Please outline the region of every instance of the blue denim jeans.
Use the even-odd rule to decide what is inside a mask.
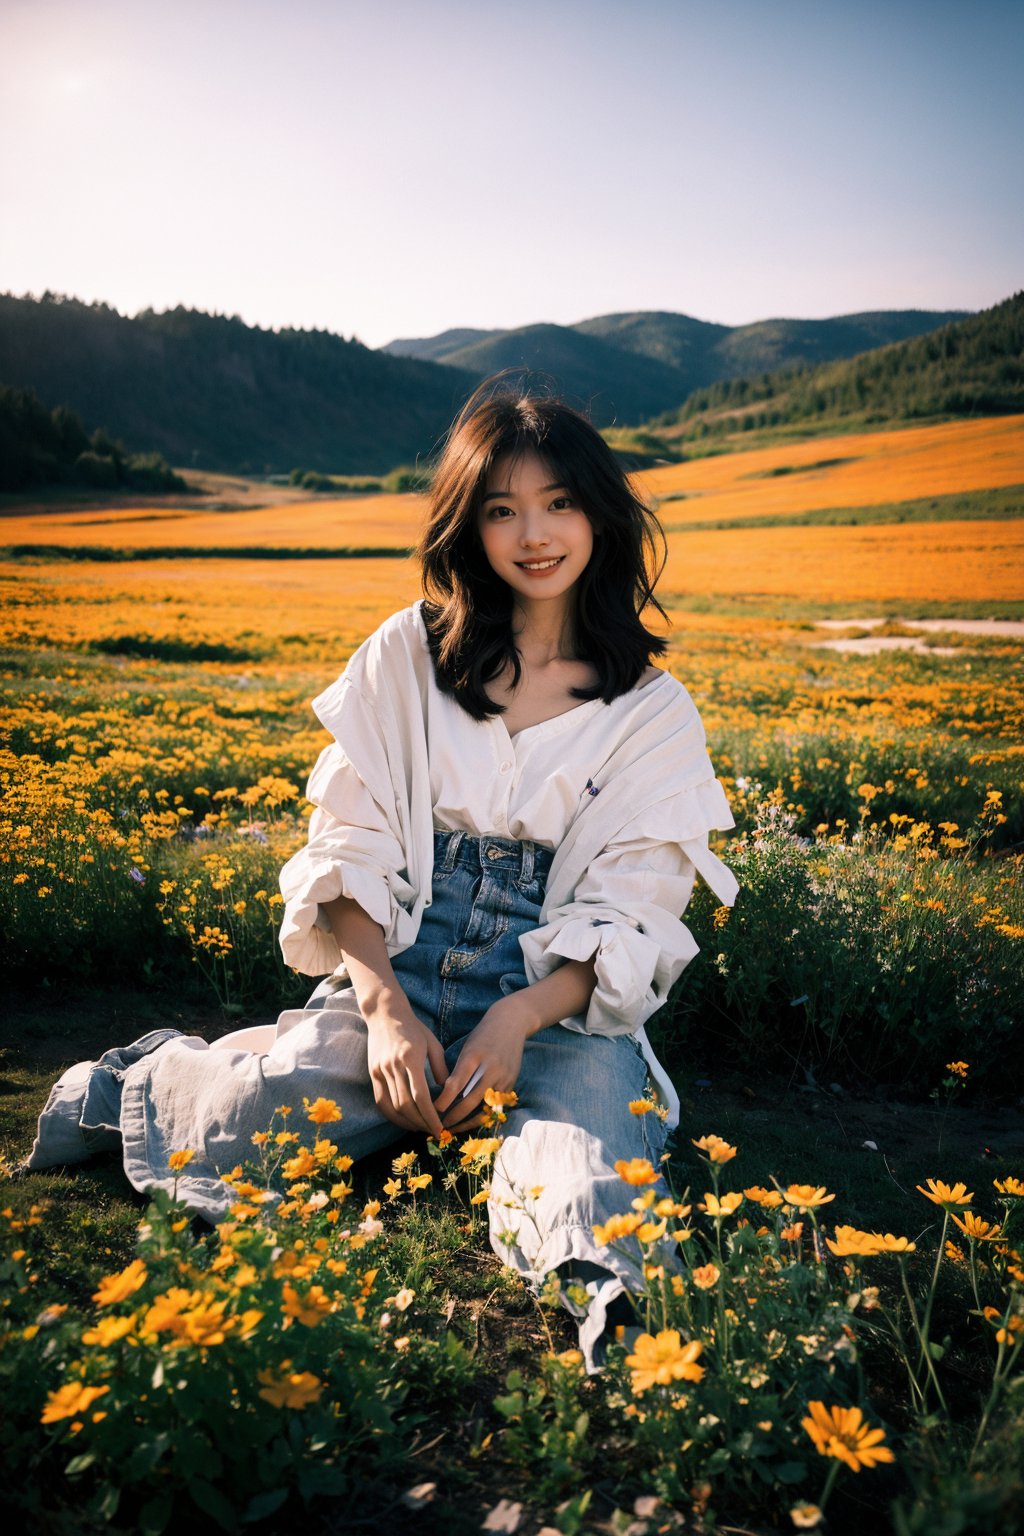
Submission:
[[[627,1107],[649,1089],[646,1064],[634,1035],[588,1035],[554,1024],[527,1040],[517,1089],[518,1101],[500,1130],[505,1138],[494,1165],[489,1206],[490,1236],[496,1252],[536,1287],[555,1269],[563,1281],[563,1300],[580,1322],[580,1341],[590,1370],[596,1368],[595,1346],[604,1329],[606,1309],[617,1294],[640,1286],[639,1250],[598,1248],[592,1226],[626,1210],[635,1191],[614,1173],[616,1160],[647,1157],[657,1166],[666,1138],[656,1115],[634,1116]],[[494,1000],[528,985],[518,936],[538,924],[553,852],[528,841],[436,831],[432,902],[425,910],[416,944],[393,958],[392,966],[417,1016],[442,1041],[449,1070],[455,1064],[464,1041]],[[378,1146],[403,1134],[381,1119],[370,1094],[361,1098],[360,1125],[349,1106],[344,1144],[353,1152],[367,1132]],[[327,981],[312,996],[309,1006],[355,1008],[351,987],[335,992]],[[586,1291],[590,1301],[584,1306],[564,1295],[567,1283]]]

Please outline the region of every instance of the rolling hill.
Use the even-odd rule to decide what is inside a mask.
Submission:
[[[923,335],[863,352],[850,359],[727,380],[692,393],[682,406],[647,423],[647,430],[678,446],[682,440],[778,427],[827,427],[839,423],[871,425],[906,420],[1009,414],[1024,411],[1024,290],[996,306]]]
[[[575,402],[588,404],[598,425],[636,423],[661,411],[674,409],[695,390],[727,378],[851,357],[869,348],[919,335],[965,316],[963,311],[895,311],[843,316],[826,320],[769,320],[738,327],[715,324],[672,312],[646,311],[602,316],[569,326],[537,324],[512,330],[472,333],[451,330],[429,339],[394,341],[382,349],[394,355],[425,356],[483,378],[501,368],[524,366],[552,376],[559,390]]]
[[[177,467],[259,474],[290,471],[293,467],[377,474],[430,451],[474,382],[470,376],[429,362],[390,356],[325,331],[267,330],[245,325],[241,320],[180,308],[159,314],[147,310],[131,319],[106,306],[59,298],[31,299],[0,295],[0,384],[32,389],[48,407],[67,405],[81,417],[89,433],[101,427],[136,449],[157,450]]]

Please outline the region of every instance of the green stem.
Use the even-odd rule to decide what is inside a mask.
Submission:
[[[819,1507],[823,1514],[840,1469],[840,1461],[833,1459],[819,1503]]]
[[[944,1219],[929,1291],[926,1303],[922,1326],[924,1337],[929,1335],[932,1312],[937,1286],[938,1277],[942,1260],[945,1250],[945,1244],[950,1216],[948,1209],[944,1208]],[[918,1372],[924,1362],[924,1356],[927,1351],[925,1345],[922,1340],[922,1354],[918,1361]]]
[[[928,1344],[927,1336],[923,1332],[907,1279],[906,1270],[903,1259],[899,1257],[898,1261],[903,1289],[907,1300],[912,1323],[921,1343],[923,1358],[940,1404],[944,1412],[948,1415],[948,1408],[938,1380],[933,1359]]]
[[[978,1429],[967,1464],[969,1470],[982,1443],[989,1421],[1001,1395],[1006,1380],[1013,1370],[1024,1341],[1017,1342],[1008,1351],[1005,1340],[998,1345],[998,1354],[993,1376],[992,1388],[987,1402],[982,1414]],[[1003,1329],[1007,1327],[1012,1306],[1008,1306],[1003,1321]]]
[[[879,1302],[879,1309],[895,1341],[898,1353],[905,1367],[913,1394],[923,1409],[925,1402],[925,1395],[917,1378],[917,1374],[911,1364],[902,1331],[896,1318],[890,1315],[885,1307]]]

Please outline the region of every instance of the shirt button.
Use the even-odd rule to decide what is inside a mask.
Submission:
[[[512,767],[512,763],[507,760],[501,762],[500,767],[500,771],[503,773],[510,771]]]

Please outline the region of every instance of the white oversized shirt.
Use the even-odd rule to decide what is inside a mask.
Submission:
[[[725,905],[736,899],[736,878],[708,848],[708,831],[734,826],[723,790],[714,775],[697,710],[683,684],[665,672],[611,702],[594,699],[510,736],[500,716],[478,722],[438,688],[418,602],[388,618],[354,653],[341,677],[312,703],[317,716],[336,739],[321,752],[306,789],[313,806],[308,842],[281,870],[281,889],[286,902],[280,940],[286,961],[302,973],[348,977],[321,906],[343,894],[355,899],[382,927],[390,956],[414,944],[423,908],[430,903],[434,828],[534,841],[555,850],[538,927],[520,936],[528,983],[544,978],[564,959],[594,959],[597,982],[586,1013],[560,1021],[567,1028],[602,1034],[635,1033],[675,1124],[679,1102],[642,1029],[699,948],[681,919],[699,872]]]

